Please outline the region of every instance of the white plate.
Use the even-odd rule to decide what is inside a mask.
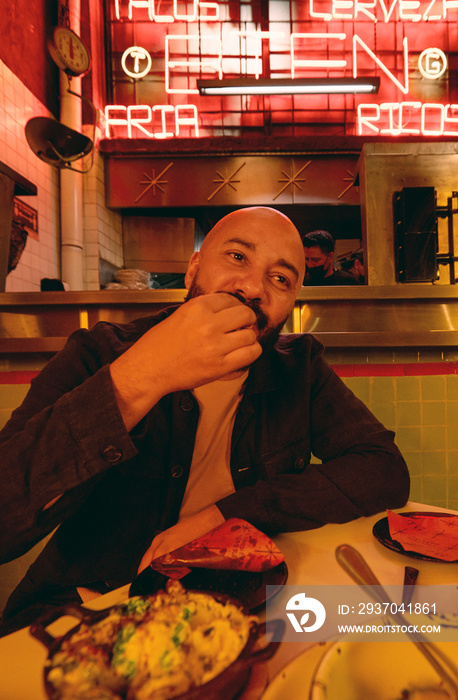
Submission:
[[[333,645],[329,643],[314,646],[302,653],[277,674],[269,684],[261,700],[309,700],[311,686],[314,674],[319,663],[323,656]]]
[[[310,700],[376,700],[400,700],[404,691],[439,689],[442,684],[437,674],[413,643],[407,642],[368,642],[340,642],[335,644],[321,660],[311,685]],[[456,661],[458,657],[458,643],[436,643],[448,657]]]
[[[262,700],[399,700],[404,689],[408,690],[437,688],[440,684],[439,678],[415,646],[409,642],[398,642],[386,643],[340,642],[314,646],[301,654],[276,675],[262,696]],[[458,664],[458,643],[438,643],[441,650]]]

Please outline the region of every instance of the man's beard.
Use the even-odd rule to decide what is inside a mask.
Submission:
[[[257,340],[264,351],[274,346],[278,339],[282,329],[287,319],[287,317],[280,323],[274,327],[268,327],[268,317],[260,308],[258,300],[247,300],[242,295],[237,293],[221,291],[217,293],[225,293],[234,297],[254,311],[257,319],[256,325],[258,330]],[[196,273],[191,283],[184,302],[200,296],[205,295],[205,291],[197,282],[198,273]]]

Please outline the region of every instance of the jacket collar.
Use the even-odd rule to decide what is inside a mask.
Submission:
[[[247,382],[246,393],[253,394],[264,393],[268,391],[274,391],[281,387],[284,382],[283,369],[278,361],[278,348],[276,344],[275,346],[262,354],[253,364],[250,369]]]

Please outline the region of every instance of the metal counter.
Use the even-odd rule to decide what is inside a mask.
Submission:
[[[312,332],[328,347],[340,348],[415,347],[443,347],[458,346],[458,287],[446,285],[398,285],[390,287],[303,287],[286,327],[289,332]],[[104,321],[125,323],[137,317],[152,314],[169,305],[182,303],[186,290],[161,289],[144,291],[125,290],[121,291],[8,293],[0,294],[0,353],[55,352],[62,347],[67,337],[76,329],[92,327],[97,321]]]
[[[6,293],[0,294],[0,353],[14,353],[35,352],[54,353],[62,348],[68,336],[79,328],[89,328],[99,321],[126,323],[137,317],[150,315],[168,306],[181,303],[187,290],[163,290],[139,291],[134,290],[82,292],[40,292]]]
[[[458,346],[458,288],[454,285],[398,285],[391,287],[366,287],[302,288],[297,304],[301,331],[314,333],[327,347],[355,348],[368,347],[443,347]]]

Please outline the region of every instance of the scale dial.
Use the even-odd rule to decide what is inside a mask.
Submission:
[[[49,50],[53,59],[59,68],[71,76],[81,76],[87,73],[90,69],[90,55],[82,39],[72,30],[68,27],[64,26],[58,26],[54,28],[52,38],[49,43]]]

